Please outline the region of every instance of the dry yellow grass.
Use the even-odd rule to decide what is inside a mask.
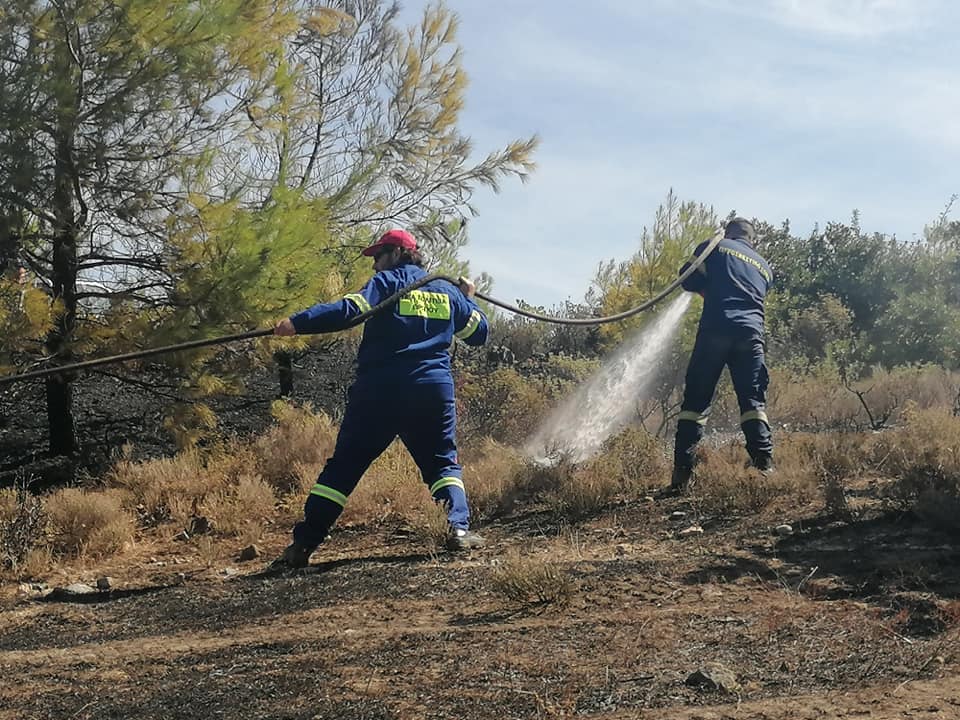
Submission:
[[[295,488],[303,488],[303,475],[316,477],[324,462],[332,452],[336,437],[336,428],[328,416],[322,413],[314,413],[309,406],[295,406],[283,401],[276,401],[271,408],[276,424],[252,443],[251,450],[255,458],[255,467],[262,479],[282,493]]]
[[[776,471],[770,475],[764,475],[746,464],[747,455],[740,442],[732,442],[718,449],[700,448],[699,453],[700,460],[695,471],[694,495],[701,510],[712,514],[724,516],[749,514],[759,512],[774,502],[785,499],[792,503],[804,503],[817,496],[818,476],[809,456],[812,448],[801,440],[791,441],[782,436],[776,450]]]
[[[489,576],[489,588],[494,592],[514,602],[525,604],[566,604],[572,597],[576,590],[576,584],[561,564],[544,555],[523,555],[515,551],[505,556],[497,567],[492,570]]]
[[[497,442],[490,438],[486,438],[478,446],[464,453],[463,464],[464,481],[474,518],[478,519],[495,517],[510,511],[517,499],[518,484],[517,477],[525,461],[518,450]]]
[[[276,406],[277,424],[261,437],[245,443],[234,441],[203,451],[191,448],[172,457],[135,463],[129,451],[119,458],[99,489],[64,489],[43,499],[50,529],[18,555],[21,573],[44,572],[54,555],[106,556],[132,541],[135,526],[164,528],[160,534],[166,538],[187,527],[192,516],[202,515],[211,521],[215,534],[199,540],[198,551],[211,562],[225,553],[219,544],[257,541],[272,529],[287,528],[302,517],[303,502],[333,444],[336,430],[325,415],[282,404]],[[716,515],[735,516],[759,512],[776,503],[794,504],[820,500],[829,511],[846,512],[845,487],[866,475],[882,480],[889,489],[889,501],[904,509],[915,509],[935,521],[955,525],[960,509],[960,420],[945,408],[924,410],[911,405],[904,409],[904,426],[879,433],[776,433],[776,474],[767,477],[745,467],[746,454],[739,440],[718,449],[703,449],[692,498],[701,510]],[[550,468],[529,462],[515,449],[488,439],[473,443],[464,455],[464,479],[476,523],[510,512],[518,502],[544,506],[575,523],[642,496],[649,488],[666,484],[670,465],[667,445],[638,429],[629,429],[608,441],[597,458],[578,464],[562,459]],[[370,467],[347,504],[339,525],[372,527],[388,524],[405,526],[433,545],[446,530],[444,513],[434,505],[416,467],[403,445],[397,441]],[[0,524],[14,512],[14,493],[0,492]]]
[[[277,501],[273,488],[257,476],[251,475],[241,475],[234,484],[216,494],[208,503],[207,516],[210,520],[216,532],[234,537],[255,538],[261,533],[264,525],[274,518]]]
[[[107,486],[125,491],[125,505],[137,511],[145,523],[150,524],[172,521],[185,526],[190,516],[196,513],[209,495],[213,494],[224,485],[223,467],[219,468],[198,450],[191,448],[169,458],[162,458],[141,462],[132,461],[128,452],[121,456],[105,478]]]
[[[54,493],[47,498],[44,504],[52,538],[51,547],[55,552],[71,555],[99,557],[115,552],[133,540],[134,518],[123,506],[120,495],[115,491],[90,491],[73,488],[67,488]]]
[[[387,522],[414,523],[422,505],[433,502],[415,464],[399,440],[391,444],[387,449],[369,468],[350,497],[340,521],[346,525],[377,525]]]

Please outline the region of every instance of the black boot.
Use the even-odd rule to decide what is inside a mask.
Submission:
[[[761,472],[765,477],[774,473],[774,467],[772,457],[768,455],[757,455],[751,458],[751,465]]]
[[[309,548],[294,542],[286,548],[281,556],[274,561],[273,567],[299,568],[306,568],[309,564],[309,559],[315,548]]]
[[[675,466],[672,474],[670,486],[659,493],[660,497],[673,497],[681,495],[689,488],[693,473],[692,468],[681,466]]]

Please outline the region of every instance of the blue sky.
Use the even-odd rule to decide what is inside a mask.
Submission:
[[[470,83],[460,124],[480,155],[533,133],[542,138],[530,182],[508,181],[499,195],[482,189],[473,199],[480,216],[471,220],[467,255],[474,273],[484,270],[494,276],[494,296],[549,306],[567,299],[581,300],[600,262],[629,257],[671,186],[679,198],[711,205],[722,216],[732,210],[777,224],[789,218],[794,234],[806,234],[829,221],[847,221],[858,208],[863,229],[909,238],[920,236],[960,186],[960,56],[957,52],[960,4],[943,0],[673,0],[447,0],[461,20],[459,38]],[[406,0],[403,20],[417,20],[427,2]]]

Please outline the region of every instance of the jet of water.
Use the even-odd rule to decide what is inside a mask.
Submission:
[[[682,292],[659,316],[626,342],[559,407],[555,409],[526,444],[526,454],[539,462],[550,464],[556,461],[558,452],[576,462],[587,459],[597,452],[605,440],[628,423],[638,401],[644,398],[663,358],[670,349],[692,296]]]

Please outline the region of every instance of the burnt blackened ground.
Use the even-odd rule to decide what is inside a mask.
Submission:
[[[186,579],[164,587],[164,577],[151,577],[157,590],[94,603],[12,600],[0,613],[0,718],[369,718],[728,717],[774,718],[871,716],[898,717],[922,707],[927,718],[956,718],[959,662],[956,542],[905,516],[884,516],[842,524],[814,522],[784,539],[771,534],[765,521],[714,526],[695,538],[679,538],[669,516],[674,510],[692,511],[682,499],[661,503],[626,503],[610,514],[571,529],[529,510],[485,527],[491,546],[457,558],[432,552],[415,538],[387,531],[342,532],[317,552],[308,570],[276,572],[260,561],[242,566],[238,576],[182,565],[156,571],[186,570]],[[514,551],[560,565],[574,589],[557,604],[517,602],[499,595],[491,578]],[[687,677],[706,663],[720,663],[734,673],[739,689],[733,694],[686,684]],[[878,541],[886,523],[901,531],[898,544]],[[120,583],[135,584],[143,570],[132,566]],[[920,552],[930,570],[910,576]],[[269,542],[274,552],[284,544],[279,534]]]
[[[20,477],[31,477],[37,489],[75,481],[86,475],[98,476],[107,468],[114,454],[125,445],[133,446],[135,458],[141,459],[172,454],[176,449],[172,436],[163,427],[164,416],[173,404],[188,400],[177,375],[160,364],[133,368],[119,365],[84,372],[74,382],[75,422],[82,449],[75,457],[49,457],[44,380],[16,383],[0,388],[0,487],[11,485]],[[294,386],[291,401],[306,403],[337,418],[342,411],[346,389],[352,377],[352,348],[336,346],[327,351],[310,350],[298,354],[293,358]],[[279,380],[276,365],[244,373],[242,395],[204,398],[219,417],[219,431],[222,436],[248,436],[262,432],[271,423],[270,405],[279,395]]]

